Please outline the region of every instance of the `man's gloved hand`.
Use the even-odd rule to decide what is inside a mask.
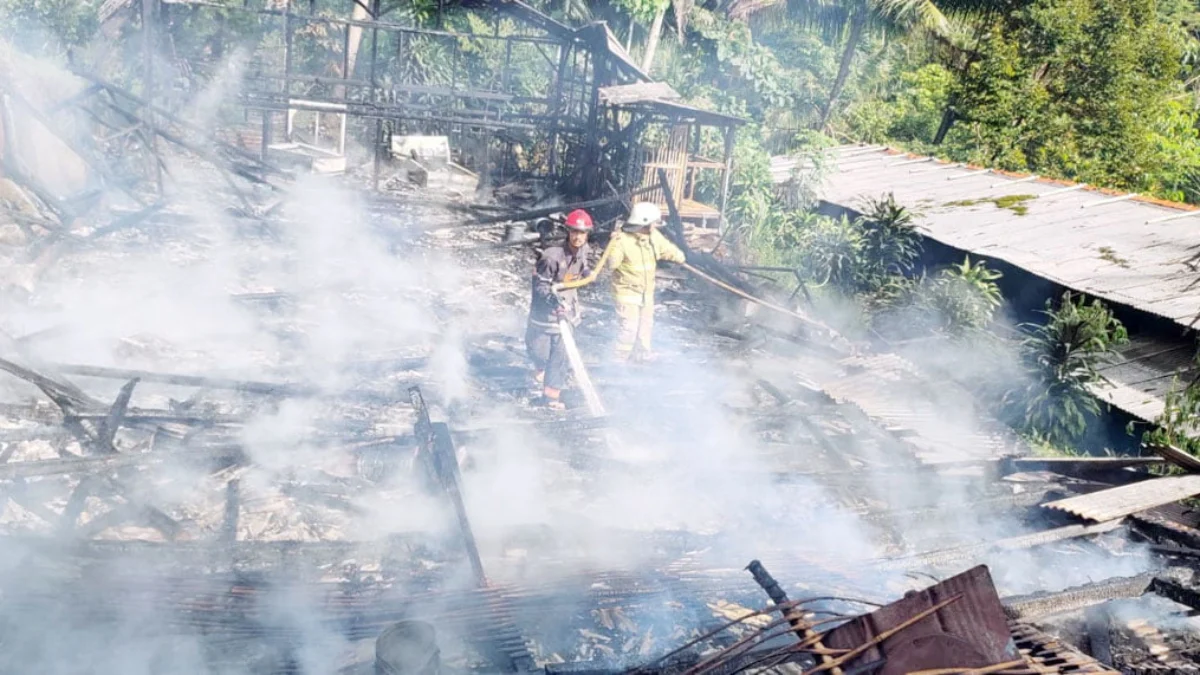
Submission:
[[[547,302],[550,307],[557,308],[561,308],[562,304],[561,299],[556,292],[552,292],[547,298]]]

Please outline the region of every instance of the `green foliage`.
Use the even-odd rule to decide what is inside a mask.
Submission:
[[[867,200],[859,225],[863,235],[863,246],[862,251],[864,284],[873,288],[883,284],[889,276],[905,276],[911,273],[923,247],[919,236],[913,226],[913,214],[896,202],[892,193]]]
[[[787,75],[787,70],[770,48],[755,41],[749,27],[744,23],[726,21],[709,11],[697,8],[692,11],[689,26],[689,43],[686,50],[674,50],[674,60],[684,63],[666,69],[669,81],[691,96],[720,96],[719,92],[735,92],[750,114],[763,117],[767,110],[790,107],[794,98],[793,83]]]
[[[781,206],[791,209],[807,209],[815,205],[819,197],[818,191],[822,182],[833,168],[831,157],[827,151],[834,144],[831,139],[817,132],[803,131],[794,136],[787,146],[789,156],[796,160],[796,166],[786,181],[775,188],[776,195],[781,202]]]
[[[845,217],[831,218],[818,216],[808,220],[805,227],[797,229],[795,251],[795,259],[808,278],[814,281],[817,287],[830,285],[839,290],[854,291],[863,275],[865,242],[861,224]]]
[[[733,156],[735,169],[731,179],[728,215],[733,226],[752,232],[764,223],[774,207],[773,182],[770,170],[770,158],[761,144],[761,136],[752,128],[744,128],[736,137]],[[698,189],[698,196],[715,201],[719,196],[719,184],[715,174],[702,177],[708,182]]]
[[[614,5],[630,16],[640,23],[644,24],[648,24],[652,22],[658,12],[669,5],[669,0],[614,0]]]
[[[1169,112],[1168,98],[1175,91],[1180,55],[1178,44],[1156,19],[1154,0],[1035,0],[1017,11],[997,15],[979,49],[978,58],[967,67],[955,91],[956,108],[965,121],[957,124],[950,142],[953,154],[984,164],[1074,178],[1108,186],[1135,189],[1143,187],[1146,173],[1156,171],[1164,159],[1153,141],[1154,122]]]
[[[1197,422],[1200,418],[1200,382],[1193,381],[1183,385],[1176,377],[1164,401],[1164,409],[1152,429],[1143,434],[1143,442],[1149,445],[1173,446],[1200,457],[1200,442],[1195,437],[1198,431]]]
[[[912,216],[889,195],[868,201],[865,215],[852,220],[846,217],[832,218],[803,210],[774,210],[752,231],[751,241],[759,260],[775,265],[796,267],[813,287],[829,287],[845,294],[884,294],[890,290],[899,295],[903,286],[904,275],[910,273],[921,252],[920,241],[912,226]]]
[[[98,28],[97,14],[100,3],[95,0],[0,0],[0,37],[26,52],[37,55],[56,55],[63,50],[83,46],[91,40]]]
[[[1101,412],[1101,403],[1088,388],[1105,380],[1098,369],[1114,360],[1117,348],[1128,342],[1126,328],[1099,299],[1088,303],[1086,298],[1065,292],[1056,308],[1047,301],[1045,324],[1024,326],[1028,336],[1020,344],[1030,381],[1026,386],[1014,389],[1005,396],[1006,402],[1024,427],[1059,445],[1075,444],[1085,433],[1088,423]]]
[[[881,98],[870,98],[850,104],[846,112],[846,122],[851,134],[865,142],[878,143],[892,141],[921,144],[932,142],[939,126],[954,83],[954,76],[948,69],[938,63],[930,63],[908,72],[901,72],[896,81],[887,84]]]
[[[967,256],[961,264],[942,269],[932,280],[924,280],[916,290],[915,305],[935,320],[937,329],[954,336],[962,336],[986,329],[992,322],[1002,302],[1002,297],[996,282],[1002,276],[1000,272],[989,269],[982,260],[973,264]]]

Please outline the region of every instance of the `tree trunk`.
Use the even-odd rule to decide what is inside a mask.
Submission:
[[[954,109],[954,101],[952,98],[948,103],[944,110],[941,122],[933,140],[933,145],[940,145],[944,141],[945,137],[953,124],[956,120],[957,116]]]
[[[643,59],[642,70],[648,74],[651,70],[657,49],[668,3],[664,3],[661,9],[657,12],[648,35],[645,54]]]
[[[832,112],[834,105],[839,97],[848,77],[853,58],[869,17],[869,9],[865,7],[860,7],[855,10],[850,19],[850,29],[841,59],[838,73],[828,98],[822,110],[818,129],[824,129]]]
[[[634,30],[636,25],[636,21],[631,15],[630,19],[628,32],[625,47],[625,52],[632,55],[632,47],[634,34]]]
[[[347,79],[351,78],[354,72],[359,50],[362,40],[364,28],[360,25],[352,25],[347,27],[349,34],[347,43],[348,55],[346,60],[347,72],[343,73],[343,77]],[[366,5],[367,0],[362,3],[357,2],[353,3],[351,19],[356,22],[365,22],[372,19]],[[346,95],[346,88],[339,85],[336,89],[336,96],[343,99]]]

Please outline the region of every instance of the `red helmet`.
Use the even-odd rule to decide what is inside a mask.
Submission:
[[[584,210],[578,209],[569,213],[565,218],[564,225],[567,229],[577,231],[590,232],[593,228],[593,222],[591,216]]]

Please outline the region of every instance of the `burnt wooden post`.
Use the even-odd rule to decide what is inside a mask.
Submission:
[[[586,159],[582,174],[586,185],[581,186],[585,196],[592,196],[592,191],[589,184],[590,179],[596,172],[596,164],[602,159],[599,150],[599,114],[600,110],[599,91],[602,85],[602,81],[607,79],[608,59],[599,57],[602,47],[607,47],[607,37],[596,32],[590,53],[592,66],[592,81],[591,104],[588,119],[587,148],[585,155]],[[602,37],[605,44],[600,44]]]
[[[568,46],[560,44],[555,86],[552,98],[550,113],[552,117],[549,141],[549,159],[548,174],[552,176],[557,174],[558,156],[558,135],[563,111],[562,102],[564,78],[569,65],[568,60],[572,49]]]
[[[441,487],[450,500],[455,512],[463,542],[478,587],[487,587],[487,581],[478,547],[467,515],[461,491],[461,477],[457,462],[456,450],[448,426],[444,423],[432,423],[420,387],[413,386],[408,389],[410,400],[417,414],[417,419],[414,425],[414,436],[417,440],[420,454],[418,459],[427,481]]]
[[[379,34],[378,28],[375,24],[380,12],[380,0],[372,0],[371,5],[372,39],[370,73],[370,104],[376,103],[377,94],[377,77],[376,79]],[[383,149],[383,122],[382,117],[376,116],[375,145],[372,182],[372,189],[378,192],[381,160]],[[439,1],[439,21],[440,19],[441,4]]]
[[[685,253],[689,252],[684,233],[682,220],[674,194],[665,168],[659,167],[657,171],[657,176],[668,210],[669,227],[675,238],[676,242]]]
[[[284,0],[284,20],[283,24],[284,38],[284,68],[282,85],[284,102],[286,106],[290,97],[290,82],[293,57],[292,5],[290,0]],[[291,142],[291,125],[287,107],[285,107],[285,142]]]
[[[727,223],[726,213],[731,183],[732,173],[733,155],[735,143],[736,126],[728,125],[724,127],[725,144],[723,161],[724,165],[719,207],[720,213],[718,221],[718,232],[723,234]]]

